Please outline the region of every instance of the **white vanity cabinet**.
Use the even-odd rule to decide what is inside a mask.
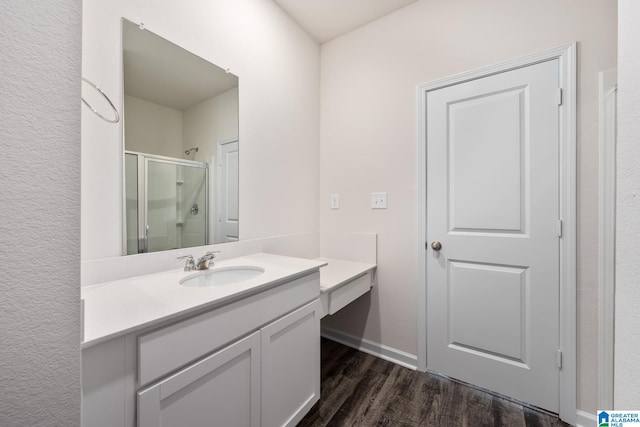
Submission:
[[[207,426],[232,426],[245,427],[294,426],[320,397],[320,328],[321,306],[318,299],[285,316],[246,337],[158,382],[138,393],[138,427]]]
[[[320,279],[317,271],[276,285],[260,292],[254,293],[188,318],[172,320],[97,344],[83,350],[83,427],[222,426],[272,426],[295,425],[320,397],[320,321],[323,309],[319,299]]]

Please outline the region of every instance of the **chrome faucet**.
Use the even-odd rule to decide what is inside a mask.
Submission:
[[[193,256],[190,253],[186,255],[175,258],[180,260],[184,259],[185,261],[184,271],[195,271],[196,267]]]
[[[219,251],[210,251],[206,253],[206,254],[199,258],[195,264],[197,270],[207,270],[210,266],[213,267],[213,262],[210,262],[215,258],[215,254],[221,252]]]

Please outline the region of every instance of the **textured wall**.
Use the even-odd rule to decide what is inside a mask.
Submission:
[[[319,45],[303,31],[271,0],[226,0],[182,2],[171,0],[88,0],[83,2],[83,74],[100,86],[110,95],[116,106],[121,107],[121,17],[144,24],[149,30],[230,71],[239,77],[240,165],[240,237],[244,239],[318,231],[319,154]],[[82,116],[82,259],[86,260],[120,255],[122,247],[122,126],[102,123],[83,107]]]
[[[610,0],[561,1],[549,0],[518,2],[502,0],[422,0],[322,46],[321,57],[321,159],[320,222],[321,230],[378,232],[378,287],[373,290],[370,299],[363,298],[331,320],[333,327],[347,328],[347,332],[414,354],[417,350],[416,319],[417,147],[416,97],[418,84],[572,42],[578,41],[578,142],[577,165],[578,201],[578,407],[595,414],[596,385],[597,331],[598,117],[598,72],[616,66],[616,4]],[[388,210],[370,210],[369,195],[373,191],[388,191]],[[328,202],[330,193],[340,193],[341,210],[329,210]]]
[[[616,270],[615,357],[614,408],[624,410],[640,407],[640,313],[639,309],[640,293],[640,179],[640,99],[640,28],[640,3],[636,0],[619,0],[619,6],[618,119],[617,166]]]
[[[0,271],[0,425],[4,427],[21,426],[80,426],[80,325],[79,302],[80,272],[80,87],[81,3],[76,0],[55,0],[34,3],[15,0],[5,0],[0,17],[0,50],[2,58],[2,71],[0,77]]]

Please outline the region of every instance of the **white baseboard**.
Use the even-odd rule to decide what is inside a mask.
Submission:
[[[340,343],[353,348],[410,369],[416,370],[417,366],[417,356],[391,347],[349,334],[330,328],[322,327],[321,331],[321,335],[326,338]]]
[[[597,419],[596,415],[592,414],[579,410],[577,410],[576,419],[576,427],[592,427],[597,426]]]

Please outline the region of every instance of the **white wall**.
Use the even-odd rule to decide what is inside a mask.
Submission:
[[[183,112],[128,95],[124,95],[124,118],[126,123],[125,130],[125,150],[159,155],[176,158],[184,158],[183,139]]]
[[[37,4],[15,0],[3,1],[0,17],[0,51],[2,55],[2,71],[0,75],[0,182],[0,357],[0,426],[80,426],[80,234],[80,96],[81,4],[74,0],[54,0]]]
[[[190,2],[187,8],[183,2],[164,0],[150,2],[143,0],[83,1],[83,74],[102,88],[118,107],[122,105],[121,72],[121,17],[144,24],[149,30],[230,71],[239,77],[240,157],[240,238],[245,239],[293,233],[318,231],[319,155],[319,48],[316,42],[302,30],[270,0],[221,0],[206,2]],[[120,255],[122,248],[122,126],[103,122],[83,107],[82,126],[82,259],[87,260]]]
[[[216,156],[217,142],[224,141],[237,138],[239,129],[238,104],[238,88],[236,87],[217,96],[209,99],[184,111],[184,136],[183,150],[193,147],[199,147],[199,151],[194,155],[193,160],[210,163],[212,158]]]
[[[590,0],[577,3],[551,0],[516,2],[500,0],[422,0],[346,35],[324,44],[321,51],[321,155],[320,231],[369,231],[378,233],[378,285],[369,297],[363,298],[328,321],[329,326],[413,354],[417,352],[416,322],[417,192],[417,147],[416,86],[421,83],[576,41],[578,45],[578,290],[578,407],[594,414],[596,409],[597,305],[597,244],[598,108],[597,103],[598,71],[616,66],[616,4],[610,0]],[[374,191],[388,192],[388,210],[370,210],[370,193]],[[329,210],[330,193],[340,193],[340,210]]]
[[[640,4],[637,0],[619,0],[618,99],[617,183],[616,266],[615,361],[614,404],[616,409],[623,410],[640,407],[640,333],[640,313],[639,309],[640,295],[639,277],[640,276],[640,145],[638,140],[640,133],[640,76],[637,72],[640,68]]]

